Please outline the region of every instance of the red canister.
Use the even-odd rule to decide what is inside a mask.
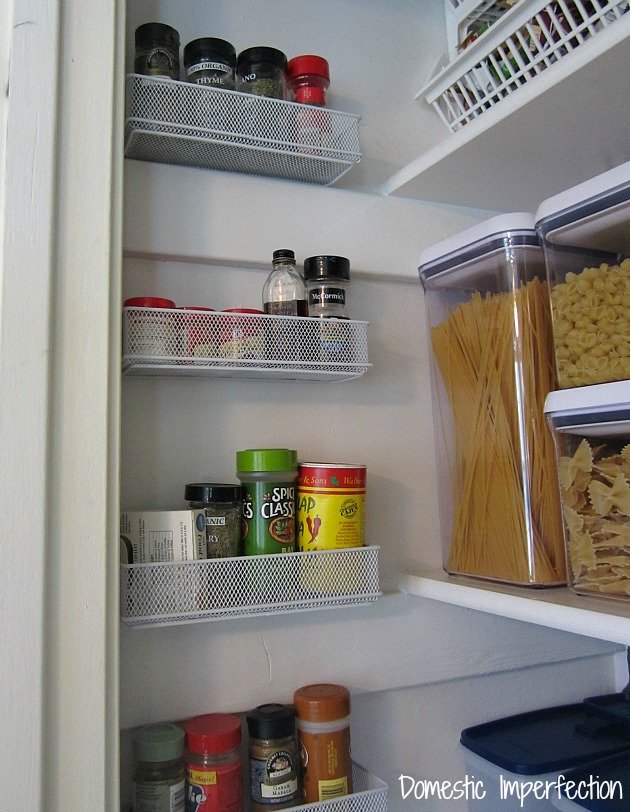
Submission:
[[[198,306],[186,306],[181,309],[188,311],[183,318],[183,352],[188,357],[207,357],[215,355],[217,343],[213,322],[203,313],[214,312],[214,308]]]
[[[220,326],[218,355],[223,358],[240,359],[264,359],[264,341],[262,321],[256,317],[265,314],[261,310],[246,308],[232,308],[222,311]]]
[[[188,720],[184,724],[186,748],[186,808],[202,812],[242,812],[243,801],[241,755],[241,723],[239,718],[231,714],[214,713],[198,716]]]

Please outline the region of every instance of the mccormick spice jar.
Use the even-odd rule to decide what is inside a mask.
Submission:
[[[186,721],[184,725],[187,752],[186,757],[186,811],[194,812],[242,812],[243,805],[241,755],[241,725],[239,717],[229,714],[214,713],[195,717]]]
[[[299,688],[294,695],[302,776],[302,803],[325,801],[352,793],[352,766],[350,754],[350,693],[344,686],[332,684],[315,684]]]
[[[308,315],[325,318],[347,319],[347,298],[350,282],[350,263],[346,257],[332,256],[314,256],[306,258],[304,262],[304,278],[306,282],[308,293]]]
[[[300,551],[308,551],[352,548],[364,546],[364,513],[366,486],[366,466],[337,463],[306,462],[299,465],[298,472],[297,508],[297,541]]]
[[[163,23],[147,23],[138,27],[135,32],[135,51],[134,70],[136,74],[166,77],[178,81],[180,77],[180,67],[179,54],[180,40],[179,33],[173,28]]]
[[[183,759],[184,731],[181,727],[168,723],[159,723],[141,727],[135,734],[133,742],[135,765],[133,780],[133,812],[184,812],[185,794],[185,783]]]
[[[259,706],[247,715],[247,722],[249,734],[249,757],[252,812],[269,812],[270,808],[277,809],[285,809],[294,806],[299,802],[298,773],[299,761],[295,725],[295,711],[292,706],[272,703]]]
[[[210,559],[236,556],[241,554],[241,486],[234,484],[200,483],[186,484],[185,491],[185,497],[191,509],[203,508],[205,515],[206,537],[206,557]]]
[[[295,489],[298,472],[296,451],[282,448],[268,449],[251,449],[237,452],[236,459],[237,475],[243,486],[243,534],[245,555],[287,553],[295,551]]]
[[[227,41],[216,38],[200,38],[190,42],[185,46],[184,55],[185,77],[187,81],[195,84],[216,87],[224,89],[234,89],[235,77],[236,53],[234,47]]]

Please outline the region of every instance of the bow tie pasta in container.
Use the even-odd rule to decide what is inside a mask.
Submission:
[[[549,297],[544,258],[535,229],[534,215],[520,213],[497,216],[423,252],[418,269],[425,294],[432,363],[432,392],[437,459],[438,488],[444,568],[446,572],[535,587],[566,584],[564,545],[553,440],[542,411],[547,393],[557,388],[554,368]]]
[[[630,161],[547,200],[540,205],[536,214],[536,226],[544,249],[551,295],[554,343],[559,387],[563,389],[630,379]]]

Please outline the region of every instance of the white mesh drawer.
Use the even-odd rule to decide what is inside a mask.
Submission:
[[[240,172],[329,185],[360,161],[358,130],[359,117],[348,113],[189,83],[132,74],[127,77],[126,100],[125,156],[136,159]]]
[[[312,803],[290,808],[294,810],[321,810],[321,812],[387,812],[387,785],[381,780],[368,772],[354,762],[352,766],[353,788],[353,794],[329,801]]]
[[[367,322],[359,321],[183,310],[127,307],[123,309],[123,371],[128,375],[181,375],[342,381],[362,375],[368,368]]]
[[[312,610],[374,602],[379,595],[378,547],[370,546],[343,550],[251,556],[183,562],[170,562],[121,566],[120,600],[122,620],[129,625],[167,625],[177,623],[263,615]]]

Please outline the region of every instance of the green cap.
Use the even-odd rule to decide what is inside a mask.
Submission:
[[[272,449],[250,449],[242,451],[238,451],[236,455],[236,467],[238,473],[245,473],[277,471],[297,470],[297,451],[283,448],[276,448]]]
[[[170,723],[157,723],[155,724],[147,725],[139,729],[134,736],[134,753],[137,760],[144,762],[163,762],[175,760],[182,757],[185,731],[178,726]]]

